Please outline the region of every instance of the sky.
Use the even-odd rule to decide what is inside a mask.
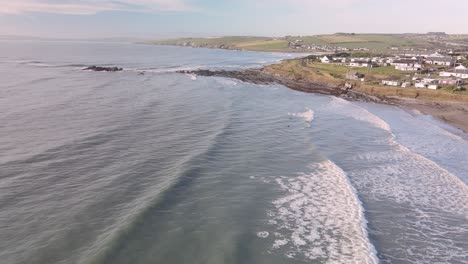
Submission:
[[[0,35],[11,35],[62,38],[94,38],[127,37],[154,39],[159,38],[238,35],[263,36],[305,35],[325,34],[339,32],[358,33],[423,33],[431,31],[441,31],[457,34],[468,33],[468,0],[0,0]]]

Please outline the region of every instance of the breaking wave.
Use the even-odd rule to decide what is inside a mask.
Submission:
[[[314,111],[307,107],[305,112],[295,113],[289,113],[289,116],[300,118],[304,120],[305,122],[310,123],[314,120]]]
[[[339,114],[344,115],[357,120],[366,122],[378,128],[382,129],[391,133],[390,125],[383,120],[371,113],[367,110],[352,103],[341,98],[332,97],[330,103],[327,105],[326,109],[335,113]]]
[[[299,174],[293,177],[281,177],[275,181],[286,194],[273,202],[274,208],[268,213],[271,218],[270,223],[276,227],[272,249],[283,253],[290,258],[304,258],[308,260],[320,261],[320,263],[377,263],[376,251],[368,238],[366,226],[367,221],[364,217],[362,206],[344,171],[331,161],[326,161],[309,166],[311,172]]]

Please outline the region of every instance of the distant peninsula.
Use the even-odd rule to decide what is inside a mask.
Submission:
[[[339,33],[327,35],[301,36],[268,37],[246,36],[211,37],[201,38],[184,38],[164,40],[148,41],[144,43],[148,44],[181,46],[199,48],[211,48],[235,50],[272,52],[300,52],[304,53],[319,52],[360,52],[365,51],[390,53],[394,52],[409,51],[422,51],[451,48],[464,48],[468,50],[468,35],[451,35],[440,32],[432,32],[423,34],[369,34]]]

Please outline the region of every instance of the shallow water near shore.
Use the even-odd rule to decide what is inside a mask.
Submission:
[[[339,98],[296,92],[279,85],[256,85],[225,78],[196,76],[174,73],[184,69],[242,69],[260,66],[293,56],[285,54],[245,52],[126,44],[58,42],[0,41],[0,243],[0,263],[299,263],[468,263],[468,143],[465,137],[430,117],[404,111],[396,107],[366,103],[349,102]],[[88,65],[122,66],[125,71],[112,73],[82,71]]]

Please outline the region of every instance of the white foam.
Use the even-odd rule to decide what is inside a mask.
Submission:
[[[194,74],[185,74],[190,77],[190,79],[194,81],[197,80],[197,76]]]
[[[295,113],[289,113],[289,117],[290,116],[301,118],[306,122],[309,123],[311,123],[314,119],[315,114],[314,111],[307,107],[305,112]]]
[[[269,237],[269,232],[265,231],[260,231],[262,232],[258,232],[257,235],[257,236],[261,238],[265,238]]]
[[[272,246],[273,250],[281,248],[285,252],[287,257],[295,258],[300,256],[309,260],[319,260],[329,263],[378,263],[374,247],[367,238],[366,222],[361,205],[354,190],[343,171],[331,161],[325,161],[310,166],[311,173],[303,173],[293,177],[282,177],[277,179],[277,183],[286,194],[273,202],[274,208],[269,214],[274,221],[279,236]]]
[[[238,83],[235,81],[231,79],[225,78],[215,78],[217,82],[221,83],[224,86],[236,86]]]
[[[367,192],[374,196],[374,199],[390,199],[401,204],[407,204],[419,208],[434,208],[468,217],[468,187],[457,177],[439,166],[434,162],[418,154],[414,153],[407,148],[394,141],[394,149],[390,151],[378,152],[370,152],[358,155],[354,158],[359,161],[365,161],[365,163],[373,166],[366,166],[359,170],[352,171],[353,181],[361,188],[366,188]]]
[[[332,111],[337,114],[343,115],[357,120],[366,122],[376,127],[387,131],[391,133],[390,125],[380,118],[371,113],[367,110],[361,107],[343,99],[335,97],[331,97],[331,101],[327,106],[327,110]]]
[[[196,65],[194,66],[184,66],[168,68],[124,68],[124,71],[143,72],[154,73],[175,73],[181,71],[195,71],[204,68],[204,65]]]
[[[410,263],[463,263],[463,259],[466,259],[466,239],[468,232],[468,188],[462,181],[430,160],[409,150],[395,142],[393,150],[378,152],[373,152],[357,155],[354,160],[355,168],[349,171],[349,175],[357,189],[371,201],[390,205],[391,209],[388,208],[373,217],[374,225],[380,233],[390,235],[393,240],[398,242],[384,249],[386,255],[392,258],[398,258],[404,254]],[[392,219],[387,219],[389,210],[391,210]]]

